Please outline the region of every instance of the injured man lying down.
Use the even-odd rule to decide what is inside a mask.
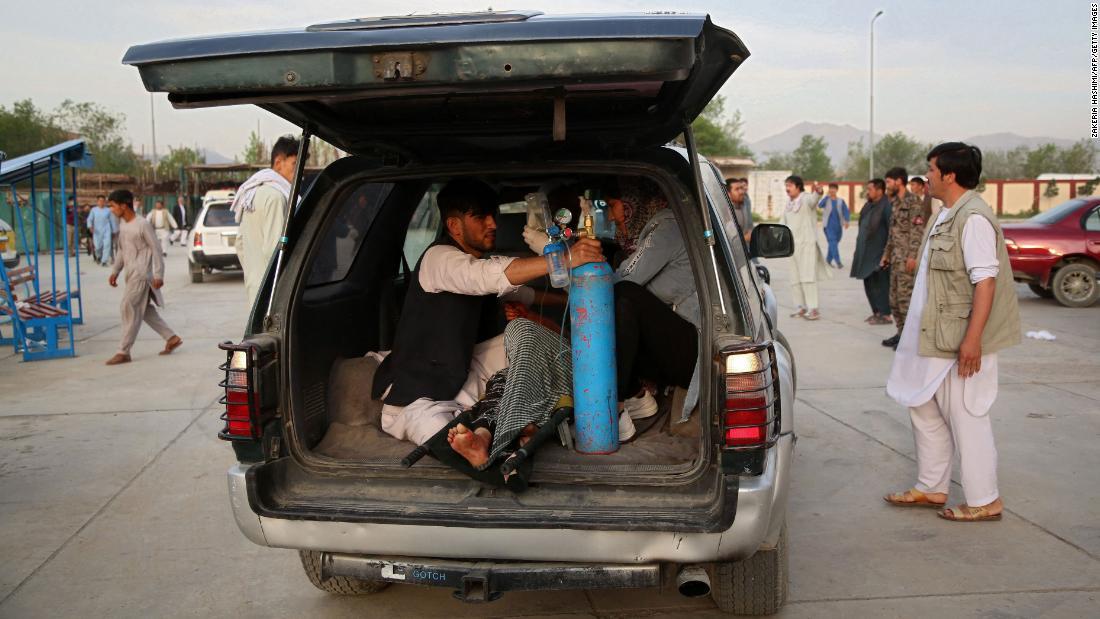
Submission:
[[[381,430],[399,439],[422,445],[450,424],[447,440],[453,450],[482,471],[508,450],[520,445],[551,417],[561,397],[573,392],[570,345],[549,321],[527,313],[526,305],[565,305],[565,296],[555,292],[539,293],[523,284],[547,275],[547,260],[541,255],[519,258],[487,255],[495,248],[498,196],[490,186],[471,178],[450,181],[436,197],[445,231],[422,255],[413,273],[392,349],[376,371],[371,395],[382,401]],[[656,413],[657,404],[642,386],[642,378],[688,388],[696,363],[698,306],[690,267],[680,233],[658,187],[647,182],[646,203],[626,210],[648,217],[634,252],[620,266],[615,291],[619,403],[628,426],[630,408],[644,409],[639,416]],[[568,251],[570,268],[605,259],[599,240],[581,237]],[[510,321],[503,334],[498,335],[498,300],[505,300],[505,314]],[[452,425],[457,413],[471,411],[471,423]],[[622,232],[627,228],[621,206],[612,215]]]

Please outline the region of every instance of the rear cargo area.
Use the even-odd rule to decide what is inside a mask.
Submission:
[[[392,437],[380,428],[382,403],[370,396],[379,362],[376,355],[390,351],[402,315],[410,279],[423,252],[439,235],[442,227],[435,198],[446,177],[393,182],[344,182],[345,187],[334,189],[327,213],[317,217],[314,247],[301,259],[304,276],[299,300],[288,314],[291,369],[290,437],[303,466],[316,471],[370,474],[372,470],[386,476],[456,480],[458,473],[428,456],[407,470],[399,464],[417,445]],[[533,456],[532,482],[568,483],[570,479],[661,486],[698,482],[704,475],[710,453],[706,420],[696,405],[686,422],[682,420],[687,390],[670,384],[646,383],[658,404],[658,414],[635,421],[636,435],[611,455],[585,455],[549,439]],[[485,176],[501,194],[494,256],[534,256],[522,236],[527,221],[523,195],[549,187],[590,188],[608,188],[608,175],[574,173],[550,175]],[[689,205],[677,204],[674,210],[681,226],[698,225],[698,213]],[[569,322],[560,310],[539,307],[549,322],[564,326],[567,344]],[[707,278],[699,250],[687,246],[697,282]],[[625,230],[625,243],[635,242],[643,227],[640,222]],[[537,290],[549,290],[547,278],[528,283]],[[698,369],[703,386],[712,369],[705,363]],[[639,217],[646,212],[640,200],[631,205]],[[621,261],[629,252],[623,251],[610,260]],[[506,324],[501,310],[500,333]]]
[[[410,442],[399,440],[382,431],[379,421],[382,403],[370,398],[369,389],[379,362],[373,356],[354,359],[341,359],[334,364],[328,385],[328,406],[330,422],[323,438],[313,450],[317,455],[339,461],[396,464],[414,448]],[[545,444],[536,455],[537,469],[552,469],[563,470],[596,466],[610,470],[637,470],[641,467],[656,466],[665,471],[690,469],[699,454],[700,429],[697,415],[693,415],[688,423],[670,423],[670,411],[674,400],[681,401],[674,393],[659,397],[660,410],[653,417],[635,422],[637,434],[631,442],[621,445],[617,453],[598,456],[579,454],[554,441]],[[439,464],[427,459],[417,464],[417,468]]]

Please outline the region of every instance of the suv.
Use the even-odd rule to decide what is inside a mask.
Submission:
[[[188,257],[188,269],[193,283],[201,283],[205,274],[211,273],[213,269],[241,269],[240,263],[235,244],[239,229],[231,209],[232,200],[208,200],[204,198],[204,204],[187,241]]]
[[[775,327],[774,300],[749,258],[790,255],[789,229],[759,224],[745,247],[717,169],[695,154],[690,124],[749,53],[739,39],[701,15],[670,14],[554,17],[535,13],[477,13],[361,19],[310,26],[302,30],[172,41],[132,47],[123,62],[137,66],[149,91],[164,91],[177,108],[255,103],[352,154],[325,167],[301,197],[239,343],[224,343],[225,426],[219,436],[230,441],[240,462],[228,471],[230,501],[239,529],[256,544],[298,550],[309,581],[332,594],[369,594],[395,583],[449,587],[464,601],[488,601],[509,590],[676,587],[685,595],[711,595],[723,611],[750,614],[775,613],[788,592],[786,514],[794,442],[794,367],[791,351]],[[433,199],[442,182],[472,176],[495,185],[507,207],[522,202],[525,193],[553,186],[603,187],[609,179],[647,177],[663,191],[685,239],[700,301],[699,400],[695,410],[681,416],[682,391],[657,394],[668,419],[609,456],[583,455],[549,443],[536,454],[530,488],[519,494],[479,483],[428,458],[408,469],[400,461],[414,446],[383,434],[369,390],[375,361],[367,353],[391,348],[411,268],[440,226]],[[523,209],[501,208],[496,252],[523,252]],[[687,148],[665,145],[683,132]]]

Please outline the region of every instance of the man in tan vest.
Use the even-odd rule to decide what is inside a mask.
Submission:
[[[997,488],[997,457],[989,413],[998,390],[997,351],[1020,341],[1020,323],[1014,284],[1002,231],[993,212],[975,191],[981,174],[981,153],[979,148],[956,142],[937,145],[927,156],[930,195],[943,201],[944,207],[929,226],[921,250],[908,314],[887,385],[887,394],[910,410],[918,463],[917,483],[912,489],[883,497],[892,505],[936,507],[943,519],[966,522],[1000,520],[1004,505]],[[962,484],[966,502],[956,507],[946,508],[954,449],[960,454]]]

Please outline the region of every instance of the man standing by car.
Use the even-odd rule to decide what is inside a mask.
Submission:
[[[490,376],[507,366],[502,335],[496,327],[497,298],[518,292],[522,284],[548,274],[547,261],[543,256],[516,258],[486,255],[495,247],[498,198],[493,188],[475,179],[451,180],[436,196],[445,234],[424,252],[413,273],[391,352],[380,365],[374,377],[372,397],[384,401],[380,427],[393,437],[422,444],[452,420],[455,412],[474,404]],[[580,239],[570,248],[571,267],[603,260],[600,243],[594,239]]]
[[[258,172],[245,181],[236,192],[232,207],[236,222],[240,225],[235,247],[244,273],[246,295],[250,306],[254,304],[271,258],[277,247],[287,215],[289,196],[298,160],[299,140],[291,136],[282,136],[274,144],[271,153],[271,167]]]
[[[917,455],[917,483],[912,489],[883,497],[891,504],[903,506],[945,506],[948,495],[954,451],[959,453],[965,504],[938,512],[943,519],[966,522],[1000,520],[1003,508],[997,485],[997,456],[989,413],[998,392],[997,351],[1020,342],[1021,328],[1016,293],[1003,234],[995,214],[974,190],[981,176],[981,151],[975,147],[954,141],[938,145],[928,154],[930,194],[945,203],[922,247],[907,324],[901,338],[887,385],[887,394],[910,410]]]
[[[747,179],[739,178],[731,178],[726,181],[727,189],[727,193],[733,207],[732,213],[747,243],[750,236],[753,223],[751,201],[747,193]]]
[[[851,277],[863,280],[866,295],[873,313],[864,321],[874,325],[891,324],[890,313],[889,292],[890,288],[889,267],[883,265],[884,251],[887,243],[891,218],[891,206],[885,195],[885,182],[881,179],[872,179],[866,186],[868,201],[860,211],[859,228],[855,252],[852,262]]]
[[[792,289],[796,311],[790,317],[799,317],[811,320],[819,320],[817,279],[829,277],[828,268],[817,241],[816,206],[820,197],[820,189],[815,183],[812,194],[804,192],[804,181],[800,176],[792,175],[785,180],[785,188],[789,201],[781,216],[780,223],[789,227],[793,236],[794,252],[792,258],[793,272]]]
[[[165,347],[159,354],[168,355],[181,345],[182,341],[158,314],[154,304],[163,306],[163,297],[160,291],[163,285],[164,263],[161,253],[162,248],[154,233],[152,225],[144,218],[137,216],[133,209],[133,195],[127,190],[115,190],[108,197],[111,210],[121,221],[119,236],[120,251],[115,261],[108,283],[113,287],[117,286],[118,275],[125,268],[125,288],[121,305],[121,326],[122,336],[119,351],[107,361],[107,366],[131,362],[130,352],[135,340],[143,320],[167,341]]]
[[[882,259],[882,266],[890,269],[889,303],[892,315],[897,326],[897,334],[882,341],[882,345],[896,349],[908,311],[919,251],[927,221],[923,213],[923,205],[919,197],[907,191],[907,173],[904,168],[894,167],[886,173],[886,188],[891,204],[891,215],[888,241]]]

